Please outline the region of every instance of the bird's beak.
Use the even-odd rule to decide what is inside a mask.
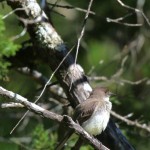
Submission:
[[[112,96],[116,96],[116,94],[111,92],[109,92],[109,95]]]

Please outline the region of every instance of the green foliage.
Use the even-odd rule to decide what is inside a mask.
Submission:
[[[14,44],[13,41],[12,41],[6,37],[4,32],[5,30],[5,26],[1,16],[0,17],[0,61],[1,59],[0,64],[0,79],[2,79],[8,72],[8,67],[11,65],[10,62],[7,61],[3,58],[6,57],[13,56],[15,55],[17,50],[18,50],[20,46],[18,44]]]
[[[107,62],[109,61],[111,56],[116,56],[114,55],[118,53],[118,49],[116,45],[110,41],[108,40],[104,41],[106,42],[101,42],[97,40],[91,40],[89,43],[89,49],[88,56],[91,63],[92,61],[92,64],[96,64],[95,65],[99,63],[99,61],[103,61]]]
[[[18,150],[19,148],[17,147],[19,146],[14,143],[8,142],[9,141],[5,142],[0,142],[0,148],[3,150]],[[6,147],[6,145],[7,145],[7,146]]]
[[[34,149],[39,150],[44,150],[42,149],[46,150],[50,150],[54,149],[54,148],[56,144],[55,144],[57,140],[56,141],[57,137],[56,134],[50,133],[49,135],[49,133],[46,129],[45,131],[43,125],[39,124],[41,125],[37,125],[37,126],[33,132],[32,137],[33,140],[32,141],[31,147]]]
[[[80,150],[94,150],[94,148],[89,145],[87,146],[82,146]]]

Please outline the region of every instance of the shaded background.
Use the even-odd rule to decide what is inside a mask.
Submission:
[[[141,14],[136,14],[135,12],[122,7],[114,0],[97,1],[95,0],[92,6],[92,9],[97,15],[90,15],[88,19],[84,36],[81,42],[78,58],[78,62],[85,70],[85,72],[89,78],[90,82],[93,87],[99,85],[104,86],[108,86],[113,92],[117,94],[116,98],[112,99],[114,111],[123,116],[127,116],[128,114],[132,114],[129,119],[136,120],[142,124],[144,123],[149,124],[150,117],[149,113],[150,103],[150,82],[149,78],[150,74],[150,41],[150,27],[146,22]],[[27,47],[33,44],[29,43],[22,46],[21,43],[29,39],[27,32],[24,36],[12,41],[9,39],[19,34],[23,29],[14,14],[12,14],[2,21],[0,23],[0,61],[0,85],[27,98],[32,101],[40,94],[42,85],[38,83],[29,76],[24,75],[15,70],[19,67],[27,66],[40,72],[46,77],[48,78],[52,73],[48,66],[37,57],[34,49],[27,49]],[[42,119],[31,112],[11,136],[9,133],[10,131],[25,112],[25,110],[17,108],[18,109],[0,109],[0,146],[3,150],[12,149],[16,150],[21,149],[53,149],[57,138],[57,131],[58,125],[48,120]],[[79,37],[85,14],[85,13],[73,9],[59,8],[53,8],[47,11],[51,18],[53,24],[56,30],[61,36],[70,49],[77,41],[78,36]],[[121,121],[114,118],[114,119],[124,134],[137,150],[146,150],[150,148],[150,135],[145,131],[132,126],[129,126]],[[142,1],[139,0],[135,1],[126,0],[125,3],[130,6],[142,9],[146,16],[150,19],[150,4],[148,0]],[[40,101],[42,106],[45,104],[48,109],[54,111],[61,113],[62,111],[62,107],[52,101],[49,105],[47,102],[52,99],[52,95],[48,92],[46,92]],[[66,1],[58,1],[58,4],[65,5],[73,5],[71,6],[87,9],[88,5],[88,1],[79,1],[70,0]],[[115,19],[128,15],[122,22],[136,24],[138,23],[143,25],[139,27],[133,27],[105,21],[107,17]],[[12,10],[7,5],[5,1],[0,4],[0,15],[4,16]],[[136,85],[134,81],[138,81],[142,79],[146,79],[142,82]],[[76,138],[75,135],[69,143],[71,146]],[[5,98],[0,97],[0,102],[6,102]],[[76,51],[75,49],[72,54],[75,55]]]

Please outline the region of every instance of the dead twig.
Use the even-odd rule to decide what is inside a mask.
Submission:
[[[111,115],[112,115],[116,118],[128,124],[129,125],[137,127],[141,129],[143,129],[148,132],[150,132],[150,126],[148,126],[145,124],[141,124],[136,121],[132,121],[120,115],[113,111],[111,111]]]

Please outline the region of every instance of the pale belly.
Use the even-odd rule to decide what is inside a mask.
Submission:
[[[104,111],[100,113],[98,112],[92,115],[89,120],[88,120],[82,124],[82,126],[89,134],[96,135],[100,134],[103,130],[104,131],[107,126],[109,120],[109,116],[110,116],[108,112],[106,111]]]

